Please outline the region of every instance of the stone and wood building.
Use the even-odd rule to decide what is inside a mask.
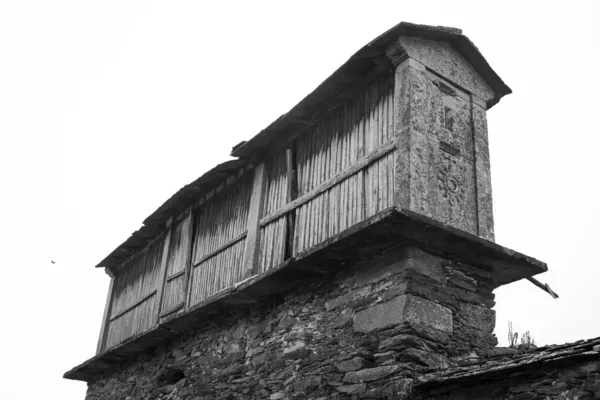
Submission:
[[[87,399],[272,399],[569,399],[600,398],[600,339],[526,350],[496,348],[493,289],[547,271],[546,264],[495,243],[486,113],[511,91],[470,40],[457,29],[400,23],[362,48],[309,95],[253,138],[232,148],[233,160],[219,165],[173,195],[145,220],[142,227],[98,264],[111,278],[96,355],[65,374],[65,378],[88,381]]]

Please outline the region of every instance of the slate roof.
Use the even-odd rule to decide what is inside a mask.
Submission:
[[[509,376],[513,377],[545,369],[560,369],[588,359],[600,359],[600,337],[591,339],[557,345],[550,345],[528,350],[520,350],[508,348],[494,348],[479,356],[462,360],[452,367],[420,376],[418,380],[419,389],[446,386],[453,384],[462,385],[466,383],[471,386],[479,382],[483,383],[498,380],[504,380]]]

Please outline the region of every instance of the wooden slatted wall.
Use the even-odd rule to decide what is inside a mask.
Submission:
[[[150,329],[156,321],[156,311],[155,306],[157,290],[157,285],[164,242],[164,235],[126,263],[120,266],[116,274],[113,296],[113,303],[105,348],[106,349],[120,343],[126,339]]]
[[[359,222],[365,218],[392,205],[393,197],[395,162],[395,152],[381,152],[383,146],[392,150],[394,145],[393,94],[393,77],[388,75],[370,84],[353,100],[342,105],[297,140],[298,180],[299,196],[307,195],[312,191],[322,192],[296,209],[296,228],[294,254],[297,254]],[[373,158],[377,151],[382,153],[381,158]],[[326,185],[333,180],[335,185]],[[362,165],[363,169],[358,169],[356,165]]]
[[[267,161],[267,171],[264,206],[263,213],[268,215],[284,206],[288,201],[288,178],[286,158],[286,151],[280,151]],[[278,265],[284,260],[285,241],[286,233],[286,218],[283,216],[265,225],[260,227],[260,240],[259,273]]]
[[[189,225],[192,223],[190,218],[185,218],[175,224],[173,228],[169,245],[166,276],[161,312],[161,316],[166,316],[183,308],[185,301],[185,294],[186,286],[185,282],[186,262],[188,259],[186,252],[190,251],[189,245],[192,238],[189,235]]]
[[[286,155],[286,149],[277,151],[265,161],[265,192],[259,224],[259,257],[254,272],[260,273],[281,264],[286,256],[294,256],[386,208],[393,205],[394,179],[396,159],[393,112],[393,75],[389,74],[370,84],[353,99],[339,106],[296,138]],[[138,255],[120,267],[115,278],[113,302],[105,349],[150,328],[157,322],[158,301],[157,283],[165,279],[160,315],[165,318],[187,306],[193,306],[219,291],[232,286],[244,279],[244,257],[254,173],[241,171],[236,177],[221,186],[210,199],[204,199],[191,218],[184,218],[174,223],[171,232],[165,270],[159,271],[165,237],[160,238]]]
[[[216,196],[202,205],[196,213],[194,241],[192,255],[193,264],[190,285],[190,306],[197,304],[209,296],[221,290],[231,286],[243,279],[243,258],[250,200],[252,188],[253,178],[252,173],[246,173],[235,182],[223,190]]]

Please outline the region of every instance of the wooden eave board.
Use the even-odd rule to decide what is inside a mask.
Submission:
[[[285,292],[311,279],[331,273],[362,260],[368,259],[394,246],[414,245],[434,254],[482,268],[491,273],[497,285],[505,284],[546,271],[547,267],[545,263],[480,238],[416,213],[395,207],[391,207],[353,226],[272,269],[241,282],[235,286],[218,292],[184,313],[176,314],[157,327],[130,339],[85,362],[66,373],[64,378],[89,381],[97,374],[115,368],[123,361],[133,359],[142,353],[182,334],[213,326],[209,322],[225,316],[232,311],[258,303],[272,295]]]

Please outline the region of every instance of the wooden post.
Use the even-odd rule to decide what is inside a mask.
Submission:
[[[185,235],[188,239],[186,243],[188,247],[181,250],[185,252],[186,257],[184,261],[185,268],[184,285],[183,289],[184,293],[184,310],[188,310],[191,290],[191,284],[190,286],[191,276],[191,272],[194,262],[193,254],[194,252],[194,242],[195,226],[196,222],[194,217],[195,217],[193,209],[190,209],[186,217],[187,221],[187,230],[181,234]]]
[[[254,180],[250,204],[248,219],[248,232],[246,238],[243,263],[244,278],[248,278],[258,272],[257,269],[259,253],[260,239],[260,227],[259,222],[263,212],[264,198],[266,182],[265,171],[265,163],[263,162],[256,166],[254,172]]]
[[[110,320],[112,309],[113,293],[114,287],[115,277],[111,270],[105,267],[105,272],[109,275],[111,279],[109,285],[105,306],[99,338],[97,346],[97,354],[102,353],[105,349],[106,342]]]
[[[171,238],[172,234],[172,223],[173,219],[171,216],[166,223],[166,227],[168,230],[164,240],[162,256],[159,276],[159,280],[156,287],[157,293],[157,300],[155,304],[156,325],[160,322],[160,317],[162,306],[165,287],[167,271],[169,251]]]
[[[288,183],[287,192],[287,204],[296,199],[298,190],[297,187],[297,180],[296,161],[295,148],[293,147],[286,150],[287,176]],[[294,252],[293,247],[294,243],[295,223],[295,210],[291,210],[286,216],[286,243],[284,253],[284,259],[287,259],[293,256]]]

